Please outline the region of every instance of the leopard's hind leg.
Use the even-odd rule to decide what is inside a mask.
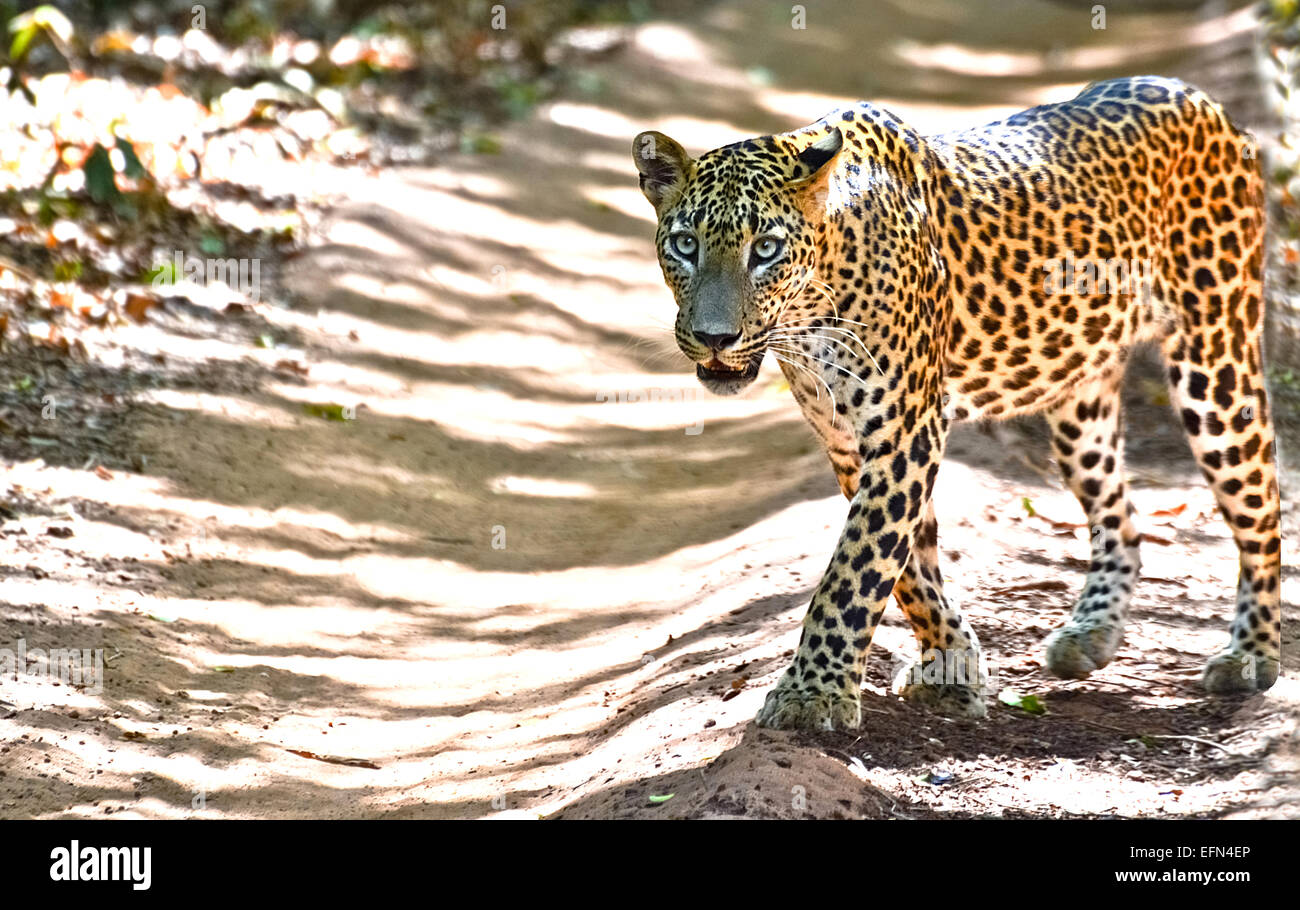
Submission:
[[[1122,642],[1130,598],[1140,568],[1139,549],[1140,534],[1132,523],[1124,473],[1120,387],[1124,363],[1118,362],[1103,374],[1076,387],[1071,396],[1046,412],[1055,454],[1063,479],[1078,499],[1088,519],[1092,551],[1087,578],[1068,622],[1049,636],[1046,649],[1046,665],[1055,676],[1080,679],[1110,662]]]
[[[1202,680],[1207,690],[1220,693],[1268,689],[1279,673],[1281,604],[1280,595],[1280,499],[1273,456],[1274,442],[1260,366],[1258,339],[1234,347],[1241,356],[1240,361],[1227,349],[1217,357],[1206,356],[1215,349],[1177,332],[1164,346],[1173,401],[1180,413],[1192,449],[1237,543],[1239,558],[1236,615],[1231,623],[1229,645],[1208,663]]]
[[[1181,328],[1164,343],[1172,399],[1181,416],[1192,449],[1234,537],[1239,553],[1237,604],[1227,647],[1208,662],[1203,678],[1205,689],[1218,693],[1265,690],[1275,682],[1280,668],[1281,575],[1280,501],[1274,458],[1274,437],[1262,375],[1257,325],[1242,313],[1236,323]],[[1258,300],[1244,301],[1244,308],[1258,312]]]
[[[1203,159],[1196,168],[1178,167],[1168,189],[1168,247],[1160,270],[1168,285],[1174,327],[1162,344],[1173,402],[1181,417],[1193,451],[1235,539],[1239,553],[1237,604],[1227,647],[1206,664],[1203,686],[1215,693],[1267,690],[1275,681],[1280,667],[1281,575],[1280,504],[1274,444],[1262,363],[1264,226],[1263,191],[1256,156],[1242,151],[1251,147],[1216,109],[1203,111],[1211,130]]]

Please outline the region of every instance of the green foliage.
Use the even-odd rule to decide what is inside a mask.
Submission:
[[[13,36],[9,49],[9,60],[16,65],[23,62],[36,39],[42,35],[46,36],[57,49],[66,56],[66,50],[73,37],[73,27],[65,15],[54,6],[46,4],[34,8],[11,19],[8,25],[8,30]]]
[[[56,281],[74,281],[80,278],[83,272],[83,263],[79,260],[69,260],[55,263],[53,267],[53,276]]]
[[[139,216],[138,194],[125,194],[117,187],[115,170],[110,153],[103,145],[97,142],[83,164],[83,170],[87,192],[95,203],[110,208],[119,216],[134,220]],[[115,148],[121,153],[123,160],[123,174],[134,179],[148,179],[148,174],[137,156],[131,143],[119,137],[115,143]]]
[[[505,79],[497,87],[501,103],[510,117],[517,119],[525,117],[542,99],[542,89],[536,82],[511,79]]]
[[[1006,705],[1020,709],[1032,715],[1042,715],[1048,712],[1046,707],[1036,695],[1023,695],[1010,688],[1005,688],[998,694],[999,701]]]
[[[354,412],[350,407],[338,404],[309,404],[304,404],[304,411],[307,415],[323,419],[342,422],[354,419]]]
[[[96,203],[103,205],[114,205],[120,201],[122,195],[116,184],[115,173],[108,152],[100,143],[96,143],[83,166],[87,192]]]
[[[58,218],[77,220],[83,215],[82,206],[74,200],[53,193],[43,192],[39,199],[37,215],[38,222],[43,226],[48,227]]]
[[[1300,374],[1290,368],[1276,367],[1268,371],[1269,378],[1275,385],[1293,393],[1300,392]]]
[[[461,152],[475,154],[499,154],[501,150],[501,142],[491,135],[467,131],[461,135]]]
[[[1261,16],[1267,25],[1271,26],[1271,30],[1281,32],[1289,26],[1293,27],[1300,26],[1300,0],[1267,0],[1261,6]]]
[[[199,243],[200,250],[206,255],[216,257],[224,255],[226,250],[226,244],[219,235],[211,232],[205,232],[200,236]]]
[[[122,153],[125,163],[123,172],[128,178],[139,179],[146,177],[147,173],[130,142],[118,137],[115,144],[116,148]]]

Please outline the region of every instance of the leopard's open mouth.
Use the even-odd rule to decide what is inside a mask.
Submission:
[[[758,350],[743,368],[733,368],[724,364],[715,357],[708,361],[696,365],[697,378],[706,389],[717,395],[734,395],[741,391],[757,377],[764,353]]]

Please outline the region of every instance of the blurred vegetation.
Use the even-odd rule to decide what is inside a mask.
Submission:
[[[272,264],[300,242],[314,210],[328,201],[314,176],[317,167],[377,166],[426,161],[450,150],[492,155],[500,146],[495,132],[510,118],[521,117],[572,79],[588,95],[601,90],[582,64],[619,48],[628,24],[686,7],[684,0],[442,0],[375,4],[356,0],[166,0],[156,3],[91,0],[33,5],[0,0],[0,22],[5,23],[0,88],[8,96],[0,107],[0,344],[19,340],[73,351],[80,331],[141,319],[167,297],[184,294],[172,254],[230,257]],[[217,307],[254,303],[229,286],[198,297]]]
[[[62,53],[32,54],[31,72],[63,67],[68,56],[89,75],[122,75],[138,81],[170,81],[207,106],[230,88],[270,81],[323,99],[330,112],[372,132],[390,131],[394,140],[434,132],[441,127],[480,123],[503,116],[521,116],[565,79],[563,65],[585,54],[614,49],[620,37],[612,27],[689,7],[685,0],[429,0],[406,3],[376,3],[345,0],[221,0],[199,4],[186,0],[147,3],[96,0],[48,4],[76,28]],[[140,39],[183,35],[194,30],[203,33],[178,54]],[[0,0],[0,19],[12,21],[17,5]],[[586,29],[574,40],[566,40],[565,32]]]
[[[1269,182],[1270,226],[1276,241],[1269,266],[1270,303],[1268,333],[1269,358],[1275,363],[1300,363],[1300,87],[1300,0],[1263,0],[1257,8],[1261,23],[1260,42],[1265,72],[1269,83],[1266,87],[1278,119],[1278,132],[1267,159]],[[1289,369],[1274,376],[1275,398],[1285,419],[1300,420],[1300,392]]]

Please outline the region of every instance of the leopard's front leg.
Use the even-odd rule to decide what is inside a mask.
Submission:
[[[876,627],[897,581],[906,566],[928,505],[943,446],[945,428],[937,413],[924,421],[913,420],[913,433],[899,431],[890,439],[880,441],[866,451],[863,470],[836,551],[805,615],[800,643],[793,660],[757,715],[758,725],[775,728],[852,729],[860,725],[860,689],[867,653]]]
[[[909,620],[920,647],[921,656],[896,674],[893,690],[907,701],[945,715],[978,718],[986,715],[985,685],[986,678],[976,633],[956,607],[949,603],[943,592],[943,579],[939,564],[938,526],[932,502],[912,547],[912,559],[894,587],[894,594]]]

